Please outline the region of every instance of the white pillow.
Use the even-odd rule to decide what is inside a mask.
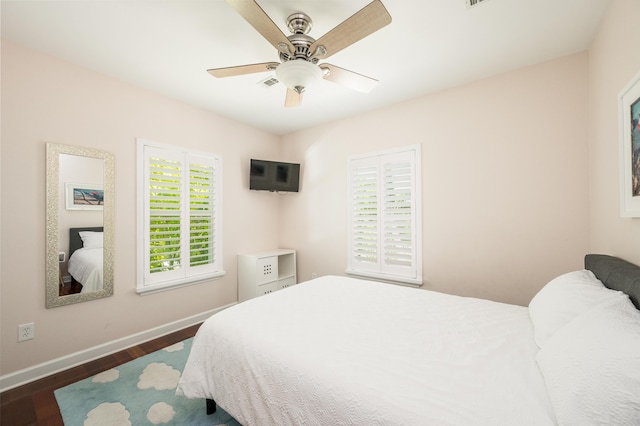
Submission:
[[[608,300],[613,297],[620,297],[624,293],[606,288],[595,276],[590,270],[580,270],[561,275],[548,283],[534,296],[529,305],[529,313],[534,329],[536,343],[542,348],[546,342],[554,333],[567,324],[577,316],[600,303]]]
[[[538,353],[537,358],[559,425],[640,425],[640,313],[627,297],[620,297],[599,305],[580,316],[557,332]]]
[[[82,231],[78,233],[83,242],[83,248],[91,249],[94,248],[103,248],[103,232]]]

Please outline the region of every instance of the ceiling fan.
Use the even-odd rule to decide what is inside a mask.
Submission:
[[[306,88],[318,80],[323,79],[366,93],[373,89],[378,80],[326,63],[318,63],[320,59],[325,59],[382,28],[391,22],[391,17],[381,1],[375,0],[370,3],[317,40],[307,35],[312,26],[312,18],[301,12],[291,14],[287,20],[287,26],[293,35],[286,36],[254,0],[224,0],[232,7],[268,41],[278,50],[280,62],[268,62],[207,70],[212,75],[219,78],[271,71],[275,71],[277,79],[287,86],[285,107],[296,107],[301,105],[303,94]]]

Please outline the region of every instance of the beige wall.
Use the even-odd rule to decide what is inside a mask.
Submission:
[[[612,2],[597,38],[590,50],[590,99],[589,132],[590,173],[591,251],[596,252],[617,255],[640,265],[640,218],[620,218],[619,207],[619,175],[618,96],[622,89],[640,72],[640,50],[638,46],[640,38],[640,26],[637,21],[640,16],[640,2],[636,0],[616,0]]]
[[[231,121],[58,60],[3,41],[2,48],[2,135],[1,181],[2,185],[1,354],[0,375],[8,373],[201,313],[236,301],[236,254],[275,247],[278,237],[278,197],[248,190],[248,167],[251,156],[274,157],[279,153],[279,137]],[[135,294],[136,183],[136,137],[222,154],[224,171],[224,266],[228,274],[220,280],[147,296]],[[115,158],[115,272],[114,297],[47,310],[44,306],[45,248],[45,141],[103,149],[113,153]],[[34,321],[36,339],[17,344],[17,325]]]
[[[299,278],[308,279],[313,271],[319,274],[345,274],[347,241],[346,172],[347,156],[415,143],[422,145],[423,257],[424,288],[526,305],[534,293],[551,278],[562,272],[581,267],[583,257],[588,248],[588,167],[587,144],[588,56],[582,53],[499,76],[288,136],[283,138],[284,150],[290,157],[303,163],[302,190],[299,197],[284,198],[280,245],[298,249]]]

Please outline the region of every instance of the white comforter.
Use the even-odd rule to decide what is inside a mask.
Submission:
[[[82,248],[75,251],[69,259],[68,270],[75,280],[83,285],[81,293],[86,293],[103,289],[103,248]]]
[[[537,350],[527,308],[342,277],[323,277],[245,302],[214,315],[202,325],[196,336],[190,356],[176,393],[192,398],[211,398],[244,425],[336,425],[548,425],[556,422],[535,357]]]

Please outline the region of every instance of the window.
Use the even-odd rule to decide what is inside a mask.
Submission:
[[[422,240],[421,234],[420,145],[415,145],[401,149],[351,157],[349,159],[348,181],[349,199],[348,274],[418,285],[422,285],[422,258],[421,254]]]
[[[212,154],[197,152],[138,139],[138,228],[138,262],[137,293],[147,293],[225,275],[222,269],[222,246],[221,229],[222,195],[221,191],[222,158]]]

